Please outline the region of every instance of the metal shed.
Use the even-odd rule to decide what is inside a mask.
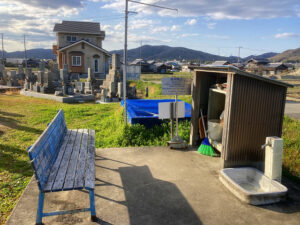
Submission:
[[[199,124],[200,110],[201,108],[206,116],[209,112],[212,117],[220,114],[224,110],[224,119],[222,135],[222,140],[218,143],[214,143],[215,147],[221,152],[221,168],[244,166],[253,166],[263,171],[264,165],[264,150],[261,149],[261,145],[264,144],[267,136],[276,136],[281,137],[287,87],[292,87],[292,85],[253,74],[248,73],[231,66],[219,66],[217,67],[200,67],[194,71],[194,76],[192,88],[192,102],[191,123],[190,144],[194,146],[199,146],[200,142],[199,131]],[[227,90],[212,90],[211,86],[217,83],[227,83]],[[217,98],[217,104],[210,106],[209,99],[212,99],[213,95],[220,96]]]

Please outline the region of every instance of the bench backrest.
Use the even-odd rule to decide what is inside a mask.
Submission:
[[[67,130],[63,110],[61,109],[45,130],[34,144],[28,151],[29,157],[31,161],[31,165],[35,173],[35,176],[39,187],[41,191],[43,188],[46,183],[52,166],[55,161]]]

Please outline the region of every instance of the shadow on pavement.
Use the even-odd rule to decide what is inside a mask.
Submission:
[[[181,224],[198,225],[202,224],[198,217],[176,185],[172,183],[154,178],[148,166],[135,166],[133,167],[120,167],[119,172],[123,185],[126,200],[125,205],[127,206],[131,225],[150,224]]]

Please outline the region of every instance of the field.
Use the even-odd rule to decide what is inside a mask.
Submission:
[[[296,86],[292,88],[288,88],[287,95],[289,97],[295,98],[300,100],[300,86]]]

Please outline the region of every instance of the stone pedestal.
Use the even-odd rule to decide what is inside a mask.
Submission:
[[[37,76],[37,82],[40,84],[44,84],[44,72],[42,71],[38,71]]]
[[[92,94],[92,89],[91,82],[85,82],[84,93],[87,94]]]
[[[119,98],[123,98],[123,82],[118,82],[118,90],[117,95]]]
[[[64,83],[64,85],[68,84],[69,82],[68,71],[64,69],[60,69],[60,81],[61,79]]]

